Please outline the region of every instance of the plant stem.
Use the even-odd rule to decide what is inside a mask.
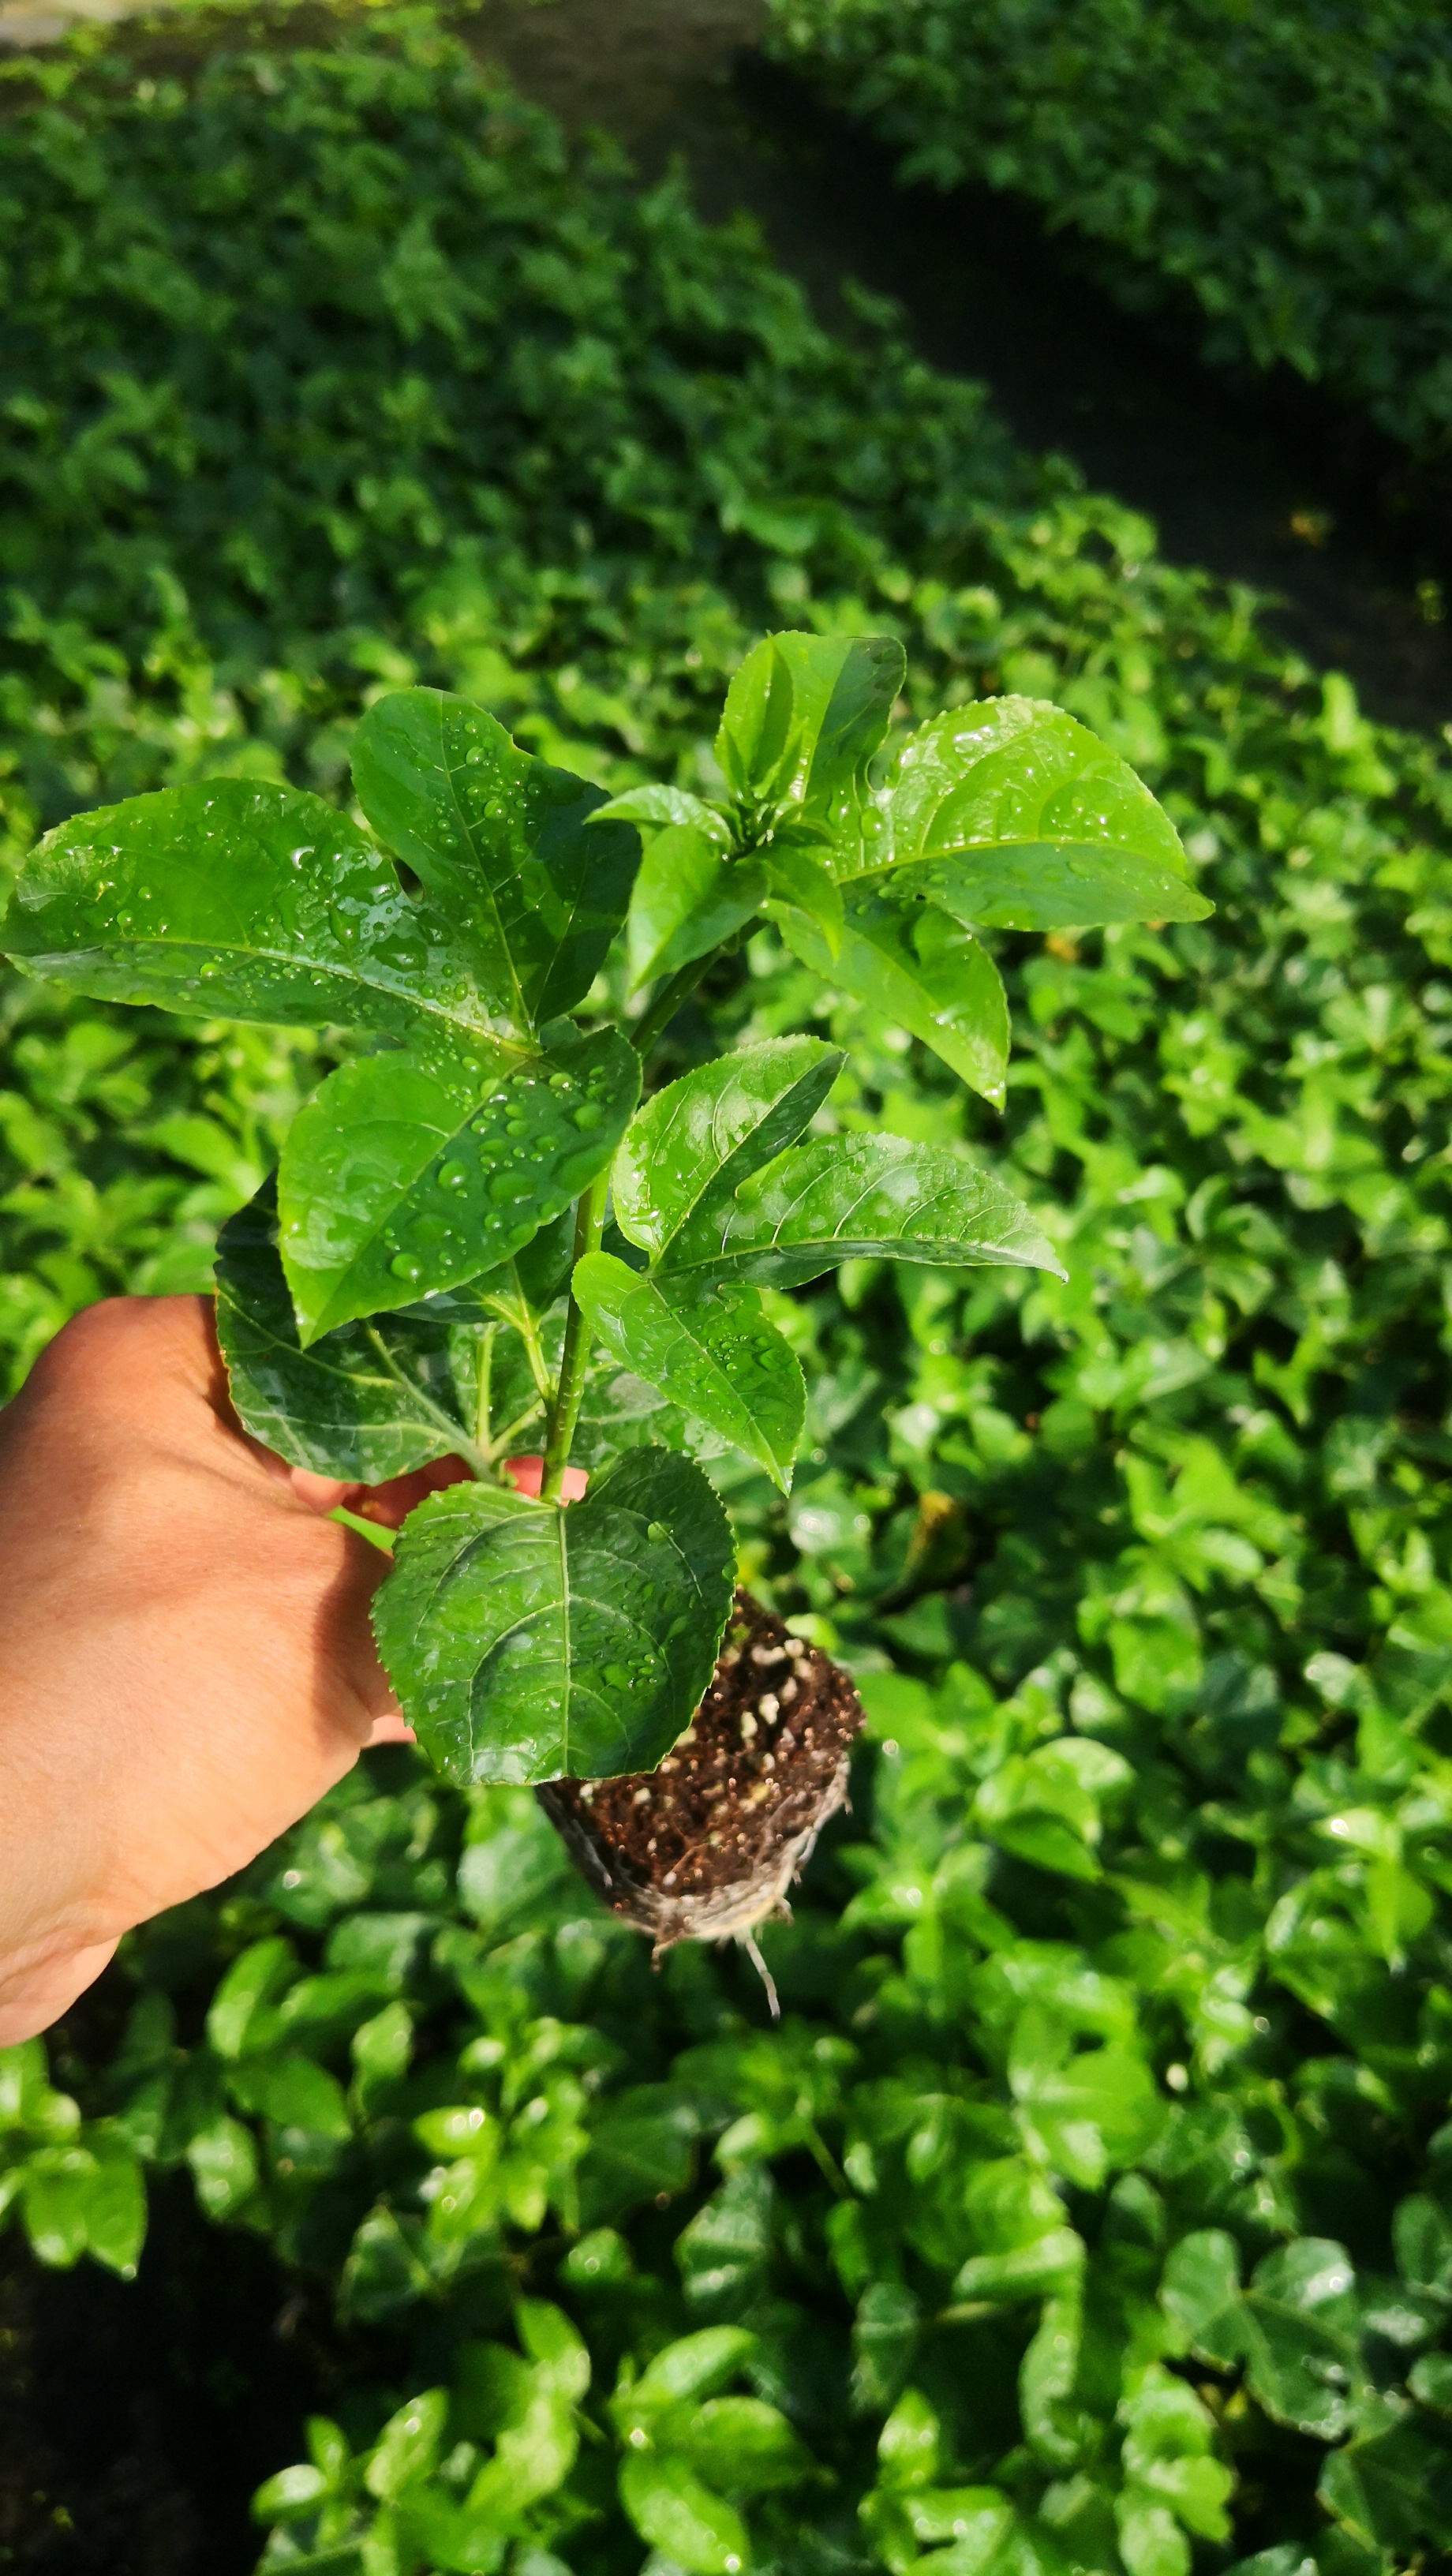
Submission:
[[[591,1332],[580,1306],[571,1293],[558,1382],[550,1411],[540,1500],[559,1502],[583,1395]],[[665,983],[631,1033],[630,1043],[643,1057],[720,954],[719,947],[682,967]],[[600,1175],[577,1204],[574,1261],[598,1249],[602,1238],[609,1179],[608,1170]]]
[[[364,1332],[373,1345],[384,1370],[422,1412],[429,1416],[448,1437],[448,1451],[463,1457],[476,1476],[484,1474],[489,1464],[487,1452],[472,1438],[461,1430],[460,1425],[427,1397],[421,1388],[398,1367],[375,1325],[366,1322]]]
[[[541,1500],[559,1502],[584,1390],[591,1328],[572,1293],[565,1328],[558,1384],[549,1419]],[[577,1204],[574,1262],[599,1249],[603,1230],[609,1174],[603,1170]]]
[[[631,1045],[643,1056],[701,980],[720,951],[714,949],[701,958],[689,962],[668,979],[630,1034]]]

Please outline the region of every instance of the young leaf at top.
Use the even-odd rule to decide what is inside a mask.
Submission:
[[[537,1052],[443,1043],[433,1034],[404,1049],[352,1061],[331,1075],[294,1122],[283,1147],[278,1190],[282,1257],[305,1348],[330,1328],[362,1316],[411,1304],[423,1294],[466,1282],[516,1254],[608,1165],[639,1096],[639,1058],[616,1030],[583,1036],[566,1021],[555,1043]]]
[[[293,1465],[352,1482],[381,1483],[453,1453],[482,1466],[475,1445],[477,1417],[466,1419],[460,1405],[460,1341],[475,1345],[498,1326],[463,1327],[420,1317],[349,1323],[303,1350],[278,1252],[275,1182],[271,1177],[251,1203],[227,1222],[218,1241],[215,1321],[234,1406],[247,1431]]]
[[[658,1274],[664,1282],[697,1278],[734,1278],[786,1287],[805,1283],[847,1259],[877,1257],[948,1266],[1002,1264],[1041,1267],[1063,1278],[1062,1265],[1028,1210],[991,1177],[965,1166],[947,1152],[888,1136],[835,1136],[792,1147],[725,1197],[714,1194],[697,1205],[665,1247]]]
[[[627,927],[627,955],[632,989],[706,955],[735,934],[759,911],[769,888],[764,870],[752,861],[727,859],[718,844],[692,826],[672,824],[657,831],[647,848],[632,890]]]
[[[1128,765],[1065,711],[1051,704],[1009,696],[953,710],[923,727],[904,744],[891,779],[875,798],[890,835],[871,864],[891,863],[894,889],[928,896],[962,920],[986,926],[1044,929],[1138,919],[1195,920],[1212,909],[1189,885],[1185,855],[1169,818]]]
[[[533,1782],[564,1776],[605,1776],[655,1767],[688,1722],[710,1681],[732,1597],[735,1564],[726,1514],[704,1473],[685,1457],[654,1448],[631,1452],[565,1511],[486,1484],[459,1484],[429,1498],[405,1523],[392,1573],[374,1603],[379,1650],[406,1715],[435,1765],[455,1782]]]
[[[517,1028],[528,1028],[568,1010],[586,994],[625,915],[638,855],[638,835],[624,822],[585,829],[604,792],[523,752],[495,719],[463,698],[417,687],[380,699],[364,716],[353,739],[353,780],[362,810],[384,844],[413,869],[476,959],[482,985]]]
[[[731,1283],[675,1290],[654,1276],[642,1277],[605,1253],[583,1258],[574,1271],[574,1294],[604,1347],[624,1366],[760,1464],[784,1492],[788,1490],[805,1414],[805,1385],[798,1361],[781,1334],[761,1313],[753,1290]]]
[[[724,853],[731,849],[731,831],[726,817],[715,807],[687,791],[665,784],[647,784],[627,790],[596,807],[590,818],[592,829],[615,819],[655,828],[671,825],[697,830]]]
[[[718,760],[753,835],[791,818],[853,846],[882,828],[866,800],[866,766],[883,740],[905,670],[904,652],[896,638],[885,636],[847,638],[789,633],[768,637],[748,655],[732,680],[716,744]]]
[[[808,1036],[768,1041],[701,1066],[654,1094],[633,1119],[613,1172],[615,1217],[623,1235],[658,1261],[668,1243],[698,1205],[729,1199],[737,1184],[799,1136],[821,1106],[846,1060],[844,1052]]]
[[[960,922],[932,903],[897,900],[896,876],[887,875],[847,888],[839,948],[835,955],[823,930],[793,905],[773,907],[787,943],[810,967],[929,1045],[971,1088],[1002,1107],[1010,1042],[1009,1009],[998,970],[984,948]]]
[[[423,1020],[487,1030],[495,1004],[479,987],[470,956],[437,912],[405,895],[390,864],[349,820],[314,795],[235,778],[209,781],[136,798],[55,827],[28,860],[0,929],[0,947],[32,970],[97,996],[268,1022],[342,1023],[400,1035]]]
[[[770,917],[781,921],[788,910],[799,911],[820,936],[830,959],[835,962],[840,953],[844,929],[843,896],[823,848],[812,840],[794,841],[790,827],[775,835],[764,856],[770,896],[761,908]]]

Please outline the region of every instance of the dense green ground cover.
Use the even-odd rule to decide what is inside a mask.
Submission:
[[[971,178],[1025,191],[1096,246],[1096,268],[1121,299],[1142,308],[1188,290],[1205,315],[1209,357],[1266,366],[1282,360],[1368,412],[1384,431],[1427,454],[1445,453],[1452,433],[1452,186],[1452,25],[1428,0],[1293,0],[1253,9],[1231,0],[866,0],[773,0],[778,50],[904,150],[904,173],[950,186]]]
[[[873,1723],[850,1822],[767,1947],[786,2009],[779,2033],[740,1958],[681,1950],[661,1968],[582,1894],[527,1797],[443,1793],[403,1754],[380,1756],[240,1882],[135,1939],[126,2043],[48,2092],[39,2047],[0,2058],[0,2188],[46,2261],[135,2262],[144,2167],[187,2167],[211,2216],[259,2230],[337,2306],[354,2356],[337,2417],[260,2500],[270,2566],[354,2572],[864,2570],[1172,2576],[1261,2556],[1255,2576],[1374,2576],[1452,2540],[1452,1765],[1446,1299],[1452,1027],[1452,770],[1268,644],[1246,602],[1158,562],[1142,521],[1009,454],[974,394],[914,367],[871,320],[854,349],[826,339],[746,237],[703,232],[674,188],[641,197],[479,80],[435,22],[417,16],[280,55],[219,46],[194,75],[154,48],[8,72],[0,177],[6,307],[0,517],[7,595],[0,728],[10,849],[65,809],[153,781],[248,765],[345,790],[347,730],[370,688],[416,674],[473,690],[538,744],[615,783],[661,755],[698,781],[725,674],[765,620],[900,628],[916,711],[1004,685],[1059,697],[1140,765],[1179,820],[1218,912],[1189,929],[999,943],[1021,1046],[1006,1118],[969,1107],[900,1035],[841,1005],[829,1021],[852,1054],[835,1115],[1001,1160],[1060,1241],[1071,1280],[862,1270],[772,1307],[816,1366],[813,1443],[788,1506],[744,1476],[729,1491],[751,1580],[860,1665]],[[316,1057],[294,1038],[173,1027],[12,987],[0,1175],[8,1369],[98,1287],[200,1281],[216,1215],[243,1196]],[[709,995],[714,1040],[797,1024],[798,972],[765,938]]]

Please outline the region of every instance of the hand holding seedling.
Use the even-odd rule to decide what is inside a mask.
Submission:
[[[254,1437],[312,1476],[377,1483],[455,1455],[473,1472],[413,1509],[373,1613],[383,1661],[425,1752],[454,1780],[535,1782],[651,1771],[669,1751],[709,1685],[735,1581],[730,1525],[702,1460],[735,1447],[786,1491],[804,1422],[803,1373],[760,1295],[810,1282],[848,1258],[1059,1266],[1028,1211],[955,1147],[838,1130],[829,1098],[844,1055],[814,1035],[751,1044],[652,1090],[654,1042],[713,961],[767,918],[810,970],[918,1038],[991,1102],[1003,1100],[1010,1035],[1003,986],[977,931],[1201,916],[1174,828],[1127,766],[1059,708],[1009,697],[951,711],[884,749],[905,666],[896,640],[783,634],[759,644],[733,679],[716,746],[721,798],[650,784],[614,798],[529,756],[480,708],[424,688],[379,699],[353,740],[353,788],[371,834],[312,795],[238,779],[174,789],[61,825],[32,855],[0,935],[16,962],[97,995],[254,1019],[343,1025],[358,1041],[292,1125],[276,1176],[222,1234],[217,1327],[236,1412]],[[273,1615],[257,1565],[239,1576],[223,1532],[205,1520],[195,1553],[228,1599],[253,1583],[259,1655]],[[319,1783],[378,1703],[359,1664],[319,1743]],[[309,1557],[335,1565],[342,1604],[375,1572],[320,1528]],[[529,1451],[545,1458],[540,1495],[517,1491],[507,1461]],[[589,1472],[588,1493],[562,1510],[569,1468]]]
[[[326,1514],[349,1490],[273,1459],[237,1428],[205,1300],[116,1300],[68,1325],[0,1422],[0,2048],[40,2031],[100,1972],[123,1930],[231,1875],[305,1812],[355,1761],[361,1746],[406,1733],[372,1643],[367,1607],[387,1557]],[[430,1470],[367,1502],[379,1519],[400,1521],[443,1470]]]

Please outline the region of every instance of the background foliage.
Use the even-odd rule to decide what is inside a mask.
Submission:
[[[949,186],[970,178],[1025,191],[1098,247],[1095,268],[1124,302],[1142,308],[1187,289],[1206,316],[1205,355],[1265,367],[1282,360],[1368,411],[1381,428],[1424,453],[1445,453],[1452,424],[1452,349],[1447,322],[1452,230],[1447,174],[1452,135],[1452,27],[1427,0],[1301,0],[1253,8],[1235,0],[853,0],[773,0],[777,50],[904,150],[903,173]]]
[[[347,2397],[259,2498],[269,2566],[337,2570],[899,2570],[1180,2572],[1256,2558],[1256,2576],[1410,2568],[1452,2537],[1452,1957],[1452,1595],[1445,1493],[1452,780],[1443,752],[1369,727],[1345,682],[1285,660],[1243,599],[1158,562],[1143,522],[1007,451],[976,394],[913,365],[874,312],[853,347],[825,338],[746,234],[703,231],[675,186],[643,195],[486,85],[437,19],[225,25],[192,69],[166,38],[7,69],[0,202],[7,305],[0,532],[8,581],[0,724],[10,850],[65,810],[150,783],[243,767],[344,789],[348,727],[371,690],[417,675],[471,690],[541,747],[616,785],[659,763],[698,785],[725,675],[767,620],[901,630],[914,713],[1001,686],[1057,697],[1140,765],[1177,818],[1219,910],[1201,926],[996,943],[1022,1046],[1001,1124],[894,1031],[841,1004],[820,1025],[851,1049],[835,1117],[1008,1163],[1063,1250],[1071,1280],[859,1270],[771,1307],[815,1369],[811,1444],[788,1505],[743,1471],[729,1490],[750,1580],[860,1671],[873,1723],[851,1819],[767,1949],[787,2010],[779,2033],[737,1956],[681,1950],[653,1977],[643,1943],[595,1911],[527,1797],[444,1792],[400,1753],[378,1756],[242,1881],[134,1938],[126,2041],[62,2097],[37,2046],[0,2057],[0,2189],[44,2261],[136,2262],[146,2167],[188,2167],[209,2216],[260,2231],[336,2305],[356,2357]],[[1,1187],[11,1377],[71,1307],[103,1288],[201,1283],[216,1219],[248,1193],[320,1054],[296,1036],[175,1027],[10,985]],[[766,937],[680,1029],[681,1053],[800,1024],[804,980]]]

